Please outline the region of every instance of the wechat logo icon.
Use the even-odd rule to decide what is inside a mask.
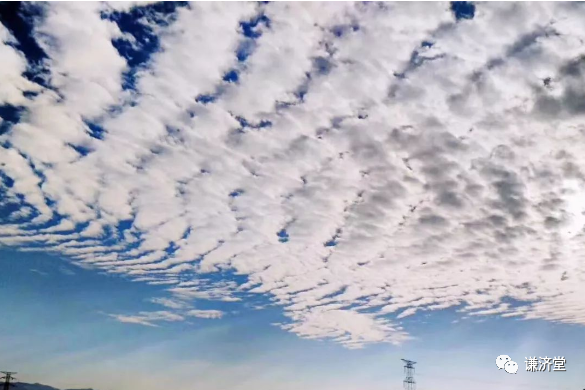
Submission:
[[[512,361],[511,357],[507,355],[501,355],[496,358],[496,366],[500,369],[504,369],[507,373],[511,374],[515,374],[518,370],[518,365],[516,362]]]

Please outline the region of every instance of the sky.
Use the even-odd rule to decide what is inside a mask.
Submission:
[[[19,371],[18,380],[66,388],[91,388],[98,390],[202,389],[273,390],[303,389],[375,390],[403,388],[402,358],[415,360],[418,389],[581,389],[585,387],[585,246],[584,95],[585,79],[585,7],[583,3],[304,2],[158,3],[144,2],[28,3],[0,2],[0,311],[0,370]],[[564,357],[565,372],[528,372],[525,366],[528,357]],[[501,354],[518,363],[518,373],[510,374],[494,364]]]

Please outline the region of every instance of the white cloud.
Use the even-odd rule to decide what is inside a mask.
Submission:
[[[296,322],[281,327],[296,333],[302,337],[315,339],[320,338],[332,338],[350,348],[359,348],[366,344],[372,343],[389,342],[393,344],[399,344],[411,338],[398,327],[393,326],[389,321],[375,318],[375,316],[348,310],[339,310],[340,306],[334,305],[334,308],[322,307],[304,312],[293,312],[289,314]]]
[[[408,330],[398,326],[399,319],[425,311],[458,308],[469,314],[515,316],[585,324],[582,199],[585,187],[582,156],[585,71],[583,52],[585,9],[578,3],[480,3],[472,20],[455,22],[447,3],[267,3],[194,3],[177,11],[176,18],[169,26],[153,26],[161,46],[137,73],[136,92],[122,90],[122,74],[130,68],[110,42],[121,35],[116,23],[99,17],[102,6],[47,4],[47,18],[36,21],[36,35],[47,53],[54,91],[45,90],[26,104],[27,115],[0,139],[0,170],[15,182],[5,192],[14,200],[20,195],[37,216],[23,224],[10,222],[0,227],[0,243],[13,246],[41,242],[45,249],[60,252],[78,262],[154,284],[165,284],[176,298],[238,301],[247,293],[265,293],[284,309],[290,322],[281,326],[306,338],[330,338],[352,348],[379,342],[399,343],[408,339]],[[2,49],[13,59],[0,94],[7,102],[21,102],[23,56],[6,44]],[[145,324],[184,319],[188,309],[158,298],[157,302],[181,313],[114,315],[119,321]],[[263,13],[271,22],[259,22],[255,30],[260,33],[247,60],[240,63],[235,52],[246,39],[240,24]],[[96,120],[104,129],[103,139],[92,138],[84,121]],[[239,82],[223,81],[224,74],[237,70]],[[64,219],[49,226],[40,225],[59,213]],[[201,95],[214,96],[209,103],[196,102]],[[0,33],[5,43],[13,39],[4,29]],[[70,146],[87,146],[87,156]]]
[[[16,41],[10,32],[0,22],[0,56],[2,59],[2,67],[0,67],[0,105],[6,104],[17,105],[22,105],[27,102],[23,94],[24,91],[39,91],[39,86],[22,77],[22,73],[26,70],[27,62],[23,54],[14,48],[13,45]]]
[[[212,319],[218,319],[223,317],[225,313],[223,311],[217,310],[197,310],[193,309],[186,312],[186,315],[199,318]]]
[[[38,274],[44,277],[48,277],[49,275],[49,274],[43,271],[42,271],[35,269],[30,269],[30,271]]]
[[[110,314],[109,316],[115,319],[120,322],[127,323],[138,324],[146,326],[157,327],[158,325],[154,323],[157,322],[163,321],[170,322],[183,321],[184,317],[175,313],[167,311],[157,311],[153,312],[141,312],[135,315],[130,315]]]
[[[171,309],[182,309],[190,307],[187,303],[180,301],[167,298],[153,298],[150,300],[153,304],[154,303],[162,305]]]
[[[36,29],[37,39],[50,58],[51,82],[65,98],[63,103],[69,111],[90,118],[101,115],[106,108],[118,102],[118,96],[122,91],[121,74],[126,68],[126,61],[118,53],[111,40],[122,35],[116,23],[100,17],[101,3],[85,4],[61,3],[45,7],[42,23],[37,24]]]

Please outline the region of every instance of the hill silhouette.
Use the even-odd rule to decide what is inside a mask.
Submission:
[[[32,383],[16,382],[13,384],[15,385],[14,390],[61,390],[56,388],[50,386],[37,383],[31,384]],[[64,389],[67,390],[94,390],[92,389]]]

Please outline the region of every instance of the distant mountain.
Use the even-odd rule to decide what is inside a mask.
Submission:
[[[14,390],[60,390],[58,389],[50,386],[37,383],[32,384],[28,383],[19,382],[15,382],[14,385],[15,385]],[[65,389],[68,390],[93,390],[91,389]]]

